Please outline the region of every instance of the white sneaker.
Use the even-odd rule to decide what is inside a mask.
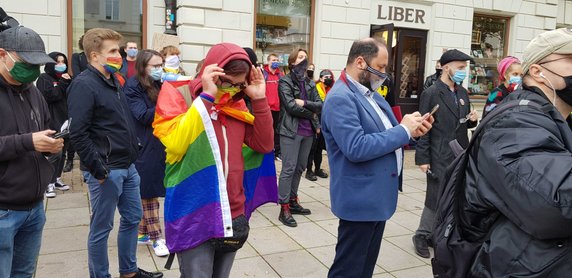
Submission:
[[[161,257],[169,255],[170,253],[167,247],[164,239],[160,239],[153,242],[153,247],[155,254],[159,257]]]
[[[60,177],[58,177],[55,184],[55,188],[61,191],[66,191],[70,189],[70,187],[63,182]]]
[[[47,188],[46,193],[45,191],[45,196],[48,198],[55,198],[56,196],[55,188],[55,184],[54,183],[50,183]]]

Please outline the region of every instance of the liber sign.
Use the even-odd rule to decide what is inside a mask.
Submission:
[[[381,25],[391,23],[398,27],[404,27],[418,29],[430,29],[432,19],[431,16],[431,6],[407,3],[408,2],[382,1],[372,1],[371,14],[372,24]]]

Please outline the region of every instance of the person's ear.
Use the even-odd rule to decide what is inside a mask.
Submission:
[[[530,66],[529,70],[528,75],[537,82],[540,83],[544,84],[546,81],[546,77],[543,72],[541,66],[537,65],[538,64],[534,64]]]

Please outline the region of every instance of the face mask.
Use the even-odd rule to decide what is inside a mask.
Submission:
[[[313,79],[314,74],[314,70],[307,70],[306,72],[308,77],[311,79]]]
[[[275,69],[279,68],[280,64],[280,62],[272,62],[270,66],[271,69]]]
[[[138,49],[127,49],[126,52],[129,57],[135,57],[138,53]]]
[[[152,68],[149,73],[150,77],[154,80],[157,81],[161,80],[163,73],[163,72],[162,68],[158,67],[160,68]]]
[[[369,84],[367,85],[363,84],[370,89],[370,91],[374,92],[379,88],[380,88],[385,81],[388,77],[386,73],[381,72],[371,67],[366,63],[367,67],[364,71],[369,72],[370,77],[369,80]]]
[[[113,74],[119,70],[122,66],[122,63],[123,61],[121,57],[107,57],[106,60],[106,64],[104,64],[102,65],[106,71],[107,72],[111,74]]]
[[[226,99],[231,99],[237,94],[242,91],[241,90],[241,89],[237,87],[225,87],[217,86],[218,90],[218,92],[217,96],[215,100],[215,103],[219,103],[222,98],[227,95],[230,96]]]
[[[334,82],[333,79],[329,78],[326,78],[324,81],[324,83],[327,87],[331,87],[332,86]]]
[[[465,79],[466,75],[466,71],[464,70],[457,70],[452,77],[450,74],[450,79],[458,85]]]
[[[442,71],[442,69],[434,69],[436,70],[436,74],[439,75],[441,75]]]
[[[59,73],[62,73],[66,71],[67,67],[67,65],[63,64],[58,64],[54,66],[54,70]]]
[[[180,60],[178,56],[176,55],[169,55],[171,56],[167,56],[165,60],[165,66],[166,68],[177,69],[180,67]]]
[[[555,90],[556,95],[569,105],[572,105],[572,75],[570,76],[562,77],[564,76],[557,75],[564,79],[566,85],[563,89]]]
[[[32,82],[38,78],[40,74],[40,65],[33,65],[22,62],[16,62],[11,56],[9,52],[8,54],[9,58],[14,62],[14,67],[10,70],[4,65],[6,69],[12,77],[16,81],[23,84]]]
[[[515,84],[520,85],[522,82],[522,78],[519,76],[511,76],[509,80],[509,84]]]
[[[299,64],[292,66],[292,69],[291,69],[297,80],[299,81],[303,80],[305,76],[308,63],[307,59],[302,60]]]

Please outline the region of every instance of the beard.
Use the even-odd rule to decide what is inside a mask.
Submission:
[[[370,83],[371,75],[371,74],[365,70],[360,73],[358,82],[367,88],[368,88],[369,91],[373,91],[371,87],[371,81]]]

